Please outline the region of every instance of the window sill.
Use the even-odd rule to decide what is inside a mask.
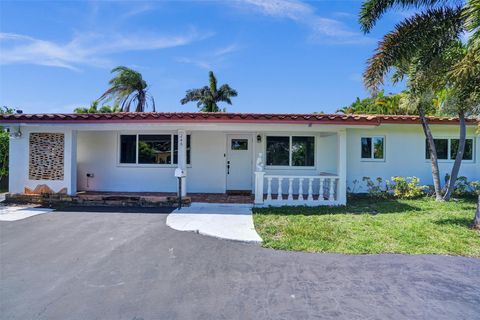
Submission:
[[[125,164],[117,163],[116,165],[117,167],[136,168],[166,168],[164,169],[172,168],[176,168],[179,166],[176,164]],[[191,168],[193,166],[191,165],[187,165],[187,168]]]
[[[454,158],[453,160],[449,159],[438,159],[438,163],[453,163],[455,162]],[[461,163],[464,164],[473,164],[476,162],[473,160],[462,160]],[[427,163],[431,163],[431,161],[430,159],[426,159],[425,162]]]
[[[265,169],[276,170],[315,170],[316,168],[316,166],[265,166]]]
[[[386,159],[365,159],[363,158],[359,161],[364,162],[375,162],[379,163],[377,162],[383,163],[381,162],[385,163],[386,161]]]

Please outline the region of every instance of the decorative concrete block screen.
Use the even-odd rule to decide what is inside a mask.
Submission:
[[[64,133],[30,133],[30,138],[29,142],[30,146],[29,151],[29,180],[64,180]]]

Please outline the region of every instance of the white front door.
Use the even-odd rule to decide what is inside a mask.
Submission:
[[[227,190],[252,190],[252,185],[252,135],[227,135],[227,178],[226,180]]]

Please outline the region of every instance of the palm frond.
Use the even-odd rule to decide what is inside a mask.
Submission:
[[[368,61],[367,68],[364,74],[364,80],[366,87],[374,91],[383,83],[385,77],[393,67],[407,63],[408,64],[415,58],[419,59],[423,63],[427,63],[436,56],[440,54],[453,40],[457,39],[463,30],[463,20],[461,15],[462,11],[461,7],[447,8],[435,8],[415,15],[396,25],[395,30],[387,34],[380,42],[374,54]]]
[[[180,101],[182,105],[187,103],[201,100],[205,93],[205,91],[206,91],[210,89],[207,87],[201,87],[203,88],[187,90],[185,97],[180,100],[182,101]]]
[[[479,29],[480,27],[480,0],[469,0],[466,6],[465,6],[463,14],[466,21],[466,26],[469,31],[474,31]]]
[[[237,91],[231,88],[228,84],[223,84],[218,91],[221,95],[230,97],[234,97],[238,96],[238,95]]]
[[[149,97],[152,104],[152,111],[155,112],[156,112],[156,106],[154,97],[152,95],[148,94]]]
[[[217,91],[217,80],[213,72],[214,71],[209,71],[209,84],[210,90],[212,95],[215,95]]]
[[[135,101],[138,103],[134,110],[138,112],[143,112],[148,106],[147,100],[145,98],[148,92],[148,86],[145,80],[143,80],[142,76],[139,72],[123,66],[119,66],[111,70],[111,72],[117,74],[109,81],[110,87],[103,93],[98,100],[103,100],[104,102],[114,100],[115,105],[120,106],[122,111],[126,112],[130,112],[131,104]]]
[[[447,3],[447,0],[368,0],[363,3],[361,8],[359,20],[362,30],[366,33],[370,32],[378,20],[382,17],[384,13],[390,9],[398,7],[403,9],[414,8],[419,8],[424,7],[431,8],[437,4]]]
[[[197,102],[197,106],[200,111],[205,112],[217,112],[221,111],[217,104],[219,102],[225,102],[231,106],[232,102],[230,98],[238,95],[238,93],[227,84],[222,85],[218,90],[217,87],[217,80],[214,74],[210,70],[209,75],[209,85],[198,89],[187,90],[185,97],[180,100],[181,104],[185,104],[189,102]]]

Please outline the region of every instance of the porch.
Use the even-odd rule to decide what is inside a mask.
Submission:
[[[189,198],[193,202],[228,203],[253,203],[258,206],[267,205],[277,206],[286,205],[341,205],[346,203],[346,131],[313,131],[304,132],[242,132],[202,130],[178,130],[171,133],[171,148],[166,147],[167,152],[154,159],[154,163],[144,164],[139,162],[143,156],[138,145],[142,143],[143,133],[134,134],[114,133],[119,144],[118,149],[111,151],[118,154],[115,167],[106,167],[104,171],[99,171],[95,164],[112,154],[100,156],[107,141],[97,148],[95,159],[85,157],[86,152],[81,152],[83,159],[79,159],[79,189],[87,191],[104,190],[135,193],[142,189],[142,194],[175,196],[181,190],[182,198]],[[125,136],[135,136],[137,152],[133,154],[131,164],[121,163],[122,151],[121,139]],[[88,141],[82,137],[79,141],[79,151],[94,139],[101,140],[99,133],[88,133],[79,135],[91,137]],[[183,176],[179,180],[174,174],[178,168]],[[106,182],[114,175],[115,186]],[[155,135],[149,130],[149,139],[154,139]],[[147,142],[152,144],[152,149],[156,150],[155,142]],[[121,175],[129,179],[120,179]],[[294,154],[295,149],[301,150]]]
[[[127,124],[118,125],[104,124],[48,128],[30,126],[22,127],[22,136],[12,141],[13,147],[23,151],[15,154],[18,165],[13,169],[24,168],[11,182],[11,192],[24,193],[26,189],[35,191],[39,185],[46,185],[55,193],[67,194],[82,201],[89,199],[135,202],[137,197],[144,198],[165,197],[174,202],[180,190],[182,198],[197,202],[226,203],[253,203],[260,205],[343,205],[346,201],[346,128],[337,126],[284,124],[273,126],[253,124],[189,124],[164,123],[160,124]],[[39,152],[46,156],[38,157]],[[34,153],[27,150],[39,150]],[[180,171],[180,177],[175,176]]]
[[[345,204],[345,199],[342,195],[342,182],[337,174],[321,173],[317,176],[271,175],[261,171],[255,173],[256,182],[255,189],[255,205],[269,205],[273,206],[290,205],[307,205],[311,206],[328,205],[336,205]],[[266,189],[266,194],[262,191]]]

